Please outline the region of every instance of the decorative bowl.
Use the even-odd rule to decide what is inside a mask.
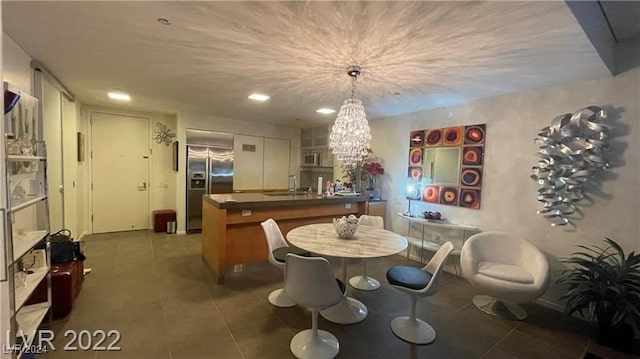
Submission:
[[[334,218],[333,221],[334,228],[339,238],[344,239],[351,239],[354,235],[358,227],[358,218],[351,214],[348,218],[343,216],[342,218],[338,219]]]
[[[429,220],[436,221],[442,221],[446,219],[441,215],[441,213],[440,212],[436,212],[426,211],[422,213],[422,218]]]

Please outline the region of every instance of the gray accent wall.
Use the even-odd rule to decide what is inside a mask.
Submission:
[[[562,288],[554,284],[561,266],[558,259],[577,250],[576,245],[601,244],[604,236],[616,239],[628,252],[640,248],[640,113],[640,68],[636,68],[616,76],[593,81],[573,83],[546,89],[485,99],[460,106],[444,108],[370,121],[373,152],[384,159],[383,197],[388,200],[388,213],[392,230],[405,234],[408,224],[395,213],[407,211],[404,190],[407,167],[408,139],[410,130],[471,124],[486,123],[486,143],[481,208],[477,210],[412,201],[412,211],[416,213],[427,210],[439,211],[452,221],[480,227],[483,231],[494,230],[506,231],[534,243],[549,256],[552,273],[552,284],[541,301],[558,308]],[[529,178],[531,169],[537,162],[534,138],[542,127],[547,126],[555,116],[573,111],[589,105],[609,107],[612,149],[608,155],[615,167],[597,179],[600,184],[589,195],[592,201],[580,207],[584,218],[575,221],[576,227],[551,227],[543,217],[536,214],[539,204],[536,198],[537,184]]]

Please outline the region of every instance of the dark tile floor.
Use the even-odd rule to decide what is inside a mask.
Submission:
[[[295,333],[311,326],[310,313],[302,308],[276,308],[267,303],[268,292],[282,285],[282,272],[265,261],[244,266],[241,272],[228,274],[224,285],[216,285],[200,259],[200,235],[168,235],[142,231],[94,235],[85,238],[86,267],[92,268],[92,272],[86,275],[82,289],[70,317],[49,324],[56,334],[55,349],[42,357],[53,358],[290,358],[289,343]],[[362,292],[349,287],[349,294],[367,305],[369,313],[365,321],[352,325],[335,325],[320,318],[320,328],[332,332],[340,341],[340,358],[582,358],[590,341],[588,328],[583,322],[537,305],[526,305],[530,318],[522,323],[497,319],[477,310],[471,303],[475,290],[463,280],[446,272],[439,291],[435,296],[419,299],[417,314],[435,328],[438,336],[433,344],[420,346],[411,345],[392,335],[389,324],[392,317],[408,314],[409,298],[384,283],[378,291]],[[66,331],[79,333],[82,329],[90,332],[117,330],[121,336],[119,341],[120,351],[63,351],[62,347],[70,341],[70,336],[65,337]],[[386,269],[391,265],[408,263],[403,256],[369,261],[370,274],[384,282]],[[361,266],[354,263],[349,270],[349,274],[356,274]],[[113,334],[102,345],[113,343]],[[339,274],[338,261],[332,261]],[[85,334],[84,346],[90,342]]]

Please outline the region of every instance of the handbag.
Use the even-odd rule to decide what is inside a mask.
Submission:
[[[49,236],[50,237],[51,262],[55,264],[58,263],[63,263],[71,261],[75,259],[82,261],[86,259],[80,248],[80,242],[74,241],[71,235],[71,231],[67,229],[63,229]]]

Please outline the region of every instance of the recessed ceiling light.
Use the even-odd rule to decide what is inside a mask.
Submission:
[[[172,24],[170,20],[165,18],[157,18],[157,21],[161,24],[167,26],[171,25]]]
[[[271,97],[266,95],[254,93],[247,97],[250,99],[258,101],[265,101],[269,99]]]
[[[120,92],[109,92],[108,95],[109,98],[114,100],[125,101],[130,101],[130,95],[126,93]]]
[[[335,112],[335,110],[327,108],[321,108],[315,111],[322,114],[330,114]]]

